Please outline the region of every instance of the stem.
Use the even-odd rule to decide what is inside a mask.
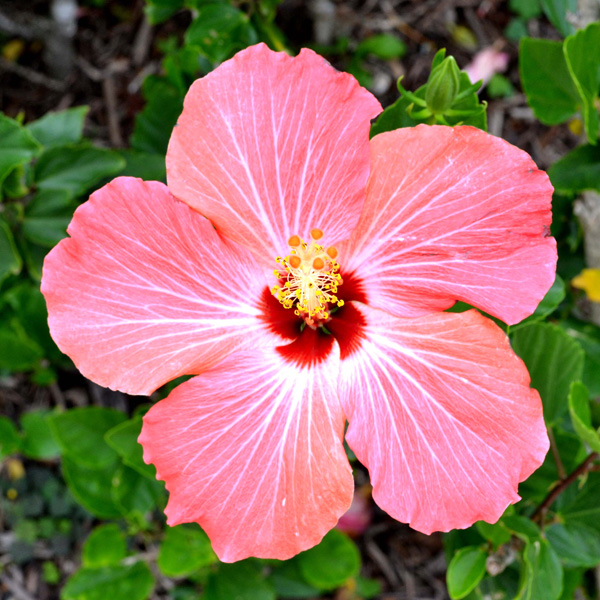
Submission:
[[[559,453],[553,433],[552,429],[549,427],[547,431],[550,443],[552,454],[556,465],[559,478],[562,481],[566,479],[567,475]]]
[[[599,453],[592,452],[569,476],[559,482],[547,495],[531,516],[532,521],[539,517],[542,524],[549,508],[560,494],[580,476],[587,472],[593,466],[593,462],[600,457]]]

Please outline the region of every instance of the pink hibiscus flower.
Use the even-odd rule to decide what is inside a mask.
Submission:
[[[352,503],[353,475],[342,445],[347,420],[346,441],[370,472],[374,500],[389,514],[423,532],[467,527],[479,519],[494,521],[518,498],[516,486],[540,465],[549,447],[538,392],[529,388],[529,376],[501,329],[474,309],[460,314],[442,312],[460,299],[512,324],[531,314],[555,278],[556,244],[549,236],[551,185],[525,152],[472,127],[419,126],[368,137],[370,122],[381,110],[379,103],[348,74],[340,73],[308,49],[293,58],[260,45],[244,50],[192,86],[167,152],[168,185],[124,177],[107,184],[75,212],[69,234],[46,258],[43,281],[52,336],[86,376],[102,385],[134,394],[148,394],[181,374],[196,374],[147,413],[139,442],[171,492],[166,512],[169,524],[196,521],[206,530],[219,557],[226,562],[253,556],[285,559],[318,543]]]

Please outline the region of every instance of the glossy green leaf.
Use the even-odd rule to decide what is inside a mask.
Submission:
[[[21,257],[18,251],[8,223],[4,219],[0,218],[0,283],[10,275],[17,275],[21,271],[22,265]]]
[[[519,67],[522,84],[529,104],[540,121],[547,125],[562,123],[577,112],[580,101],[579,95],[572,80],[563,52],[563,46],[562,42],[541,39],[523,38],[520,43],[519,54]]]
[[[20,424],[23,434],[23,440],[21,445],[22,453],[31,458],[45,460],[58,457],[61,453],[61,449],[51,430],[49,421],[53,414],[44,410],[36,410],[24,414],[21,418]]]
[[[568,567],[595,567],[600,561],[600,531],[580,522],[567,523],[554,523],[545,529],[546,537],[556,553],[564,564]]]
[[[159,568],[163,574],[169,577],[177,577],[191,575],[200,568],[216,563],[217,559],[212,549],[208,536],[196,525],[181,525],[174,527],[166,527],[157,562]]]
[[[526,517],[519,515],[507,515],[502,517],[500,521],[504,527],[522,540],[527,542],[534,541],[540,538],[541,532],[538,526],[532,521]]]
[[[137,417],[121,423],[106,432],[105,437],[106,443],[119,454],[125,464],[152,480],[156,480],[156,468],[151,464],[146,464],[143,460],[143,447],[136,441],[141,432],[142,424],[142,417]]]
[[[66,230],[73,216],[73,210],[68,208],[60,211],[53,215],[38,217],[26,217],[23,222],[22,227],[23,233],[27,239],[34,243],[51,248],[55,246],[58,242],[67,236]]]
[[[141,475],[136,471],[122,464],[115,472],[112,481],[111,497],[114,503],[124,515],[130,515],[136,513],[142,516],[152,510],[159,508],[164,508],[163,495],[164,497],[164,484],[156,480],[151,480]]]
[[[221,563],[217,571],[210,576],[206,585],[202,600],[275,600],[276,596],[271,583],[266,580],[262,573],[262,564],[251,559],[231,564]]]
[[[568,398],[570,386],[573,381],[581,380],[584,362],[584,352],[580,345],[559,327],[551,324],[534,323],[518,329],[511,335],[512,346],[515,351],[523,360],[528,368],[531,378],[531,386],[538,390],[543,402],[546,424],[550,426],[558,421],[568,408]]]
[[[236,51],[258,42],[258,36],[247,15],[237,8],[231,5],[218,2],[209,2],[199,6],[196,17],[186,32],[185,37],[186,44],[197,47],[208,59],[214,62],[220,62],[232,56]]]
[[[16,121],[0,113],[0,191],[4,181],[8,175],[13,169],[30,161],[38,154],[41,148],[39,144],[27,130]]]
[[[574,15],[577,10],[577,0],[540,0],[544,13],[557,30],[565,37],[571,35],[574,31],[574,27],[567,19],[567,11]]]
[[[446,579],[449,594],[452,600],[459,600],[467,596],[478,584],[485,574],[487,553],[478,547],[469,546],[461,549],[453,557],[448,567]]]
[[[581,145],[572,150],[550,167],[548,171],[551,181],[557,191],[570,194],[577,194],[585,190],[593,190],[600,191],[600,145]]]
[[[102,180],[121,171],[125,166],[125,161],[116,152],[103,149],[85,146],[66,146],[49,149],[41,155],[36,165],[34,179],[39,189],[44,191],[55,190],[66,192],[73,198],[83,195]]]
[[[21,444],[21,439],[15,424],[8,418],[0,415],[0,461],[4,458],[19,451]]]
[[[154,578],[146,563],[138,562],[132,565],[116,565],[99,568],[82,568],[69,578],[61,593],[61,600],[147,600],[154,587]]]
[[[600,22],[596,22],[566,39],[564,43],[564,52],[567,65],[573,81],[582,101],[582,115],[588,140],[592,144],[597,144],[600,126],[600,119],[598,108],[596,104],[600,89],[600,63],[598,59],[600,55]]]
[[[96,407],[85,407],[72,409],[53,416],[50,423],[56,438],[65,454],[72,460],[85,467],[94,468],[102,468],[114,463],[118,454],[104,442],[105,433],[126,419],[124,413],[111,409]]]
[[[84,121],[89,109],[87,106],[80,106],[57,112],[51,112],[47,113],[41,118],[28,124],[26,128],[42,146],[46,148],[79,142],[82,137]]]
[[[353,541],[340,531],[334,529],[325,535],[320,544],[300,554],[298,559],[301,571],[307,583],[321,590],[331,590],[342,585],[349,579],[357,575],[360,569],[361,562],[359,552]]]
[[[521,588],[516,600],[558,600],[562,592],[563,570],[560,561],[555,552],[546,539],[541,538],[527,543],[523,553],[524,569],[524,575]]]
[[[589,393],[586,387],[580,382],[572,382],[569,397],[569,410],[574,429],[581,439],[595,452],[600,452],[600,434],[591,425],[591,415],[589,401]]]
[[[83,507],[96,516],[105,519],[115,518],[121,516],[122,512],[111,499],[112,480],[119,465],[118,460],[102,469],[94,469],[86,467],[64,455],[62,462],[62,466],[64,477],[73,496]]]
[[[117,564],[125,557],[127,552],[125,535],[118,525],[111,523],[101,525],[95,528],[87,538],[83,546],[82,559],[83,566],[92,568],[103,567]]]

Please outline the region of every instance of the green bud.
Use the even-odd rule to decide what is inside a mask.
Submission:
[[[431,73],[427,83],[427,87],[425,95],[426,106],[433,115],[441,115],[451,107],[459,92],[460,85],[459,80],[460,72],[455,60],[451,55],[442,61]]]

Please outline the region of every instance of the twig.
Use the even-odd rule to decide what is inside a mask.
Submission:
[[[113,78],[111,76],[107,76],[102,82],[103,95],[105,100],[106,105],[109,133],[111,144],[115,147],[122,147],[123,143],[117,110],[117,104],[116,91]]]
[[[569,476],[559,482],[547,495],[542,502],[536,509],[531,517],[532,520],[539,518],[542,523],[549,508],[563,491],[591,468],[594,461],[600,457],[599,453],[592,452]]]
[[[0,576],[0,580],[10,591],[14,596],[16,600],[36,600],[15,578],[11,577],[11,575],[7,568]]]
[[[547,431],[550,443],[552,454],[556,465],[559,478],[561,481],[567,478],[567,474],[561,459],[555,439],[553,433],[552,429],[549,427]]]
[[[41,85],[49,89],[56,91],[64,91],[66,86],[65,82],[50,78],[32,69],[7,60],[0,56],[0,69],[14,73],[19,76],[24,78],[35,84]]]

